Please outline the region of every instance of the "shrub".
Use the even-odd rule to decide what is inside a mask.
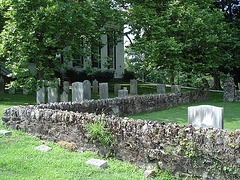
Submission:
[[[87,79],[88,79],[88,77],[86,71],[87,70],[84,70],[78,71],[72,68],[70,68],[66,70],[65,75],[66,76],[67,76],[72,83],[75,82],[81,82]]]
[[[135,73],[132,71],[128,71],[126,69],[123,75],[123,80],[126,81],[130,81],[131,79],[135,79]]]
[[[101,82],[106,81],[111,81],[113,80],[115,71],[113,70],[109,70],[109,69],[107,70],[98,70],[94,72],[93,73],[92,77],[94,78],[92,79],[95,79]]]

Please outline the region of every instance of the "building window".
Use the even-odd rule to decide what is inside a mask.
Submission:
[[[79,55],[73,55],[73,67],[78,67],[83,68],[84,66],[84,60],[83,56]]]
[[[113,36],[109,36],[108,34],[107,38],[108,48],[107,46],[108,56],[108,68],[112,68],[116,69],[116,44],[115,46],[116,42],[116,41],[114,37]]]
[[[92,67],[95,68],[101,68],[101,47],[100,49],[99,45],[94,46],[94,44],[91,48],[91,59]]]

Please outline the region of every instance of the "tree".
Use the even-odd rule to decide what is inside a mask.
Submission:
[[[136,52],[144,53],[147,63],[155,67],[159,67],[164,70],[167,70],[172,76],[170,84],[174,83],[173,75],[175,71],[183,71],[188,77],[190,83],[191,80],[191,76],[196,74],[205,73],[218,75],[221,66],[227,65],[231,64],[232,57],[231,52],[236,42],[232,35],[232,31],[224,21],[224,17],[222,12],[213,7],[213,1],[209,0],[201,1],[190,0],[186,1],[164,1],[165,5],[160,6],[156,3],[152,2],[151,7],[153,6],[156,8],[150,8],[145,4],[134,4],[129,10],[129,23],[131,27],[131,32],[135,34],[135,43],[132,45]],[[224,67],[229,70],[230,67]]]
[[[92,56],[91,47],[97,44],[101,46],[101,35],[109,33],[120,36],[123,29],[123,20],[122,16],[123,12],[116,8],[112,1],[95,0],[91,1],[59,0],[44,0],[30,1],[24,0],[20,1],[14,0],[5,0],[2,4],[7,11],[3,15],[7,20],[1,35],[1,50],[0,48],[1,56],[7,57],[6,63],[12,71],[11,77],[16,78],[17,85],[27,85],[32,88],[36,82],[42,83],[42,80],[53,80],[55,76],[55,72],[61,70],[62,59],[56,58],[56,55],[60,54],[69,60],[71,60],[73,54],[78,53],[84,56]],[[32,73],[28,68],[30,62],[35,64],[37,71]]]

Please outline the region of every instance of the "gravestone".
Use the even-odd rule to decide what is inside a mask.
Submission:
[[[121,90],[121,84],[115,84],[114,87],[114,94],[117,95],[118,95],[118,91]]]
[[[69,82],[68,81],[64,81],[63,84],[63,91],[67,92],[65,93],[68,94],[69,94]]]
[[[9,94],[16,94],[16,88],[11,86],[9,88]]]
[[[46,152],[52,150],[52,148],[45,145],[41,145],[35,148],[33,148],[42,152]]]
[[[58,102],[58,88],[54,87],[48,87],[48,103],[51,103]]]
[[[128,88],[127,87],[123,87],[123,90],[128,90]]]
[[[64,91],[63,90],[61,97],[60,96],[61,102],[68,102],[68,94]]]
[[[98,94],[98,81],[95,79],[93,82],[93,93]]]
[[[89,80],[85,80],[83,83],[83,89],[84,87],[83,94],[84,94],[83,99],[86,100],[90,100],[91,98],[91,82]]]
[[[157,84],[156,88],[157,90],[157,94],[165,94],[166,92],[166,85],[164,84]]]
[[[85,162],[85,163],[90,165],[95,166],[95,167],[104,169],[107,168],[107,161],[98,159],[91,159]]]
[[[223,99],[224,97],[224,102],[233,102],[235,98],[235,89],[236,91],[235,85],[232,79],[226,79],[225,83],[224,84],[224,92]]]
[[[135,95],[139,94],[138,93],[138,84],[137,80],[133,79],[134,80],[130,80],[130,94]]]
[[[188,107],[188,124],[190,124],[194,127],[199,128],[201,127],[206,128],[218,128],[223,129],[223,108],[221,107],[217,107],[209,105],[199,105],[201,106],[196,106]]]
[[[109,97],[108,90],[108,83],[99,83],[99,91],[100,99],[107,99]]]
[[[0,130],[0,134],[2,134],[4,136],[11,136],[12,134],[12,132],[10,131],[4,130]]]
[[[179,85],[171,85],[171,89],[172,93],[180,93],[181,91],[181,86]]]
[[[79,102],[83,100],[84,92],[83,83],[81,82],[76,82],[72,83],[72,102]]]
[[[123,97],[128,96],[128,90],[118,90],[118,97]]]
[[[36,95],[37,96],[36,99],[37,104],[45,104],[45,96],[46,92],[45,91],[45,87],[40,88],[37,92]]]
[[[23,95],[28,95],[28,88],[27,87],[23,87]]]
[[[0,80],[0,92],[1,94],[5,92],[5,84],[4,79],[1,75]]]

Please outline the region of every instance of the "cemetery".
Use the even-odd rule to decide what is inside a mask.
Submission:
[[[91,96],[87,92],[91,91],[91,84],[87,81],[84,82],[76,82],[72,84],[72,102],[52,102],[54,95],[54,91],[48,91],[52,96],[47,95],[49,103],[46,104],[40,103],[36,105],[21,106],[17,106],[4,110],[4,115],[2,119],[3,126],[7,126],[11,129],[21,130],[29,133],[43,140],[55,142],[65,141],[74,143],[82,151],[90,150],[104,157],[113,153],[115,158],[123,161],[130,162],[142,167],[153,167],[156,165],[163,171],[170,169],[170,173],[175,174],[175,177],[185,177],[189,175],[193,177],[208,179],[213,177],[217,179],[224,179],[230,177],[239,178],[239,168],[240,158],[239,153],[240,133],[239,129],[233,132],[224,129],[223,116],[223,108],[219,107],[205,105],[199,106],[190,106],[188,109],[188,119],[189,125],[180,126],[176,123],[154,122],[144,120],[128,118],[124,116],[162,110],[171,108],[176,106],[208,100],[209,92],[203,88],[182,92],[180,86],[171,86],[172,93],[166,93],[165,85],[156,85],[156,90],[157,94],[143,95],[137,95],[137,81],[130,81],[130,95],[127,88],[119,85],[114,86],[114,93],[120,97],[112,98],[108,98],[108,83],[94,83],[99,89],[98,91],[100,95],[98,100],[91,100]],[[97,135],[91,134],[91,128],[102,124],[102,131]],[[96,166],[107,168],[106,162],[102,162],[103,165],[98,165],[101,161],[94,159],[85,163],[90,164],[95,161]],[[41,98],[37,92],[36,99],[40,99],[46,96],[44,89],[41,94]],[[41,146],[36,148],[43,151],[52,150],[47,147]],[[63,88],[66,95],[70,92],[68,88]],[[230,167],[231,171],[225,169],[225,167]]]

